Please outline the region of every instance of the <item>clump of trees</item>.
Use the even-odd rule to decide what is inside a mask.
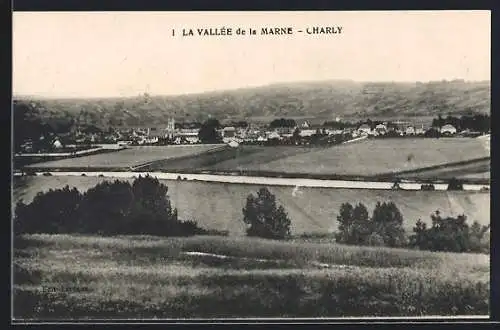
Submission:
[[[370,218],[366,206],[361,203],[353,206],[349,203],[342,203],[337,220],[339,224],[338,231],[335,236],[337,242],[344,244],[377,246],[417,248],[423,250],[457,252],[488,253],[490,249],[489,236],[490,226],[481,225],[476,221],[470,226],[466,223],[467,218],[465,215],[442,217],[439,211],[431,215],[432,225],[428,228],[426,223],[419,219],[413,229],[413,234],[407,237],[403,225],[403,216],[399,210],[393,202],[383,203],[377,202]]]
[[[441,127],[445,125],[450,124],[457,128],[459,130],[465,130],[467,129],[473,131],[480,132],[484,133],[490,131],[491,125],[491,119],[489,115],[485,114],[476,114],[472,115],[465,115],[458,117],[453,116],[449,115],[445,118],[440,115],[436,118],[433,119],[432,124],[433,127]]]
[[[432,225],[428,228],[426,223],[419,219],[413,229],[414,234],[410,238],[410,246],[424,250],[458,252],[472,252],[489,253],[489,232],[490,226],[480,225],[476,220],[470,227],[467,223],[467,218],[464,214],[456,217],[442,217],[439,211],[437,211],[431,215]]]
[[[294,119],[290,119],[280,118],[281,119],[276,119],[270,122],[269,126],[271,128],[286,127],[290,128],[297,127],[296,122]]]
[[[195,221],[182,221],[178,219],[177,210],[172,207],[168,194],[168,188],[157,179],[149,176],[136,178],[133,183],[117,180],[113,182],[104,181],[82,194],[76,188],[70,189],[68,185],[62,189],[51,190],[38,193],[30,204],[24,204],[21,200],[15,208],[14,229],[16,234],[31,233],[78,233],[110,235],[144,234],[166,236],[185,236],[205,233],[204,229],[198,227]]]
[[[336,241],[340,243],[358,245],[388,246],[391,247],[403,247],[407,242],[403,225],[403,216],[399,210],[393,202],[383,203],[377,202],[375,208],[371,217],[370,217],[366,206],[361,203],[354,206],[349,203],[343,203],[340,209],[340,213],[337,218],[339,225],[339,230],[336,236]]]
[[[463,185],[462,181],[459,180],[455,178],[451,178],[448,183],[447,191],[448,190],[463,190]]]
[[[221,127],[220,122],[216,119],[209,119],[204,122],[201,125],[198,135],[200,141],[205,144],[213,144],[220,143],[222,142],[222,138],[218,131],[217,130]]]
[[[261,188],[257,193],[257,197],[250,193],[247,198],[245,207],[243,209],[243,220],[246,225],[247,223],[247,235],[271,239],[284,239],[290,237],[290,231],[291,221],[283,207],[277,205],[275,195],[270,192],[267,188]]]

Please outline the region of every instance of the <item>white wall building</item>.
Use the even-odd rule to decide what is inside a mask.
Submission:
[[[440,133],[441,131],[441,134],[455,134],[457,133],[457,129],[452,125],[448,124],[441,127]]]

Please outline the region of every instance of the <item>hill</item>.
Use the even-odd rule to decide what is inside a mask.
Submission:
[[[220,119],[259,119],[267,121],[275,117],[314,118],[332,119],[337,116],[362,118],[435,116],[439,113],[457,115],[476,113],[490,114],[490,82],[466,82],[461,80],[420,83],[381,82],[375,83],[347,81],[336,81],[308,82],[274,84],[260,87],[174,96],[153,96],[146,94],[135,97],[124,98],[88,99],[51,99],[28,96],[14,98],[21,102],[31,102],[38,108],[43,117],[75,118],[79,122],[101,126],[125,126],[164,125],[170,117],[186,121],[203,120],[210,115]]]

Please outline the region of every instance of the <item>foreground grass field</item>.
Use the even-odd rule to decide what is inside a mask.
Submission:
[[[130,237],[107,237],[64,235],[28,235],[15,241],[14,262],[14,315],[16,319],[120,318],[263,317],[406,316],[445,315],[487,315],[489,311],[489,255],[437,253],[408,250],[344,246],[333,244],[272,241],[242,237],[194,237],[188,238]]]
[[[376,202],[393,201],[401,211],[404,217],[404,227],[410,234],[418,218],[430,224],[430,214],[437,210],[446,216],[463,214],[467,215],[469,224],[476,220],[484,225],[490,224],[490,192],[448,191],[405,191],[349,189],[316,188],[267,186],[276,197],[279,204],[284,206],[292,221],[292,232],[296,234],[316,232],[325,233],[337,230],[336,218],[342,203],[364,203],[371,214]],[[246,184],[235,184],[166,180],[160,180],[169,187],[169,194],[174,206],[178,208],[180,218],[186,220],[194,220],[207,229],[226,230],[232,235],[243,235],[245,230],[242,218],[242,211],[248,194],[256,192],[261,186]],[[56,176],[49,177],[37,176],[17,178],[14,181],[13,202],[23,199],[26,203],[30,202],[38,192],[51,189],[62,188],[66,185],[85,191],[99,182],[111,178]]]

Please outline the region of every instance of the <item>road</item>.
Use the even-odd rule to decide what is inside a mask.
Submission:
[[[142,172],[61,172],[37,172],[36,175],[48,175],[43,173],[49,173],[53,176],[97,176],[115,178],[134,178],[149,175],[164,180],[179,180],[179,178],[183,180],[242,184],[265,185],[301,187],[340,188],[359,189],[379,189],[388,190],[392,189],[393,183],[388,181],[384,182],[362,181],[334,180],[307,179],[295,178],[278,178],[249,176],[227,175],[202,174],[180,173]],[[400,183],[400,188],[406,190],[421,190],[421,183],[413,182],[403,182]],[[484,187],[490,188],[489,185],[475,184],[464,184],[463,189],[469,191],[479,191]],[[434,183],[435,190],[446,190],[448,186],[446,183]]]

